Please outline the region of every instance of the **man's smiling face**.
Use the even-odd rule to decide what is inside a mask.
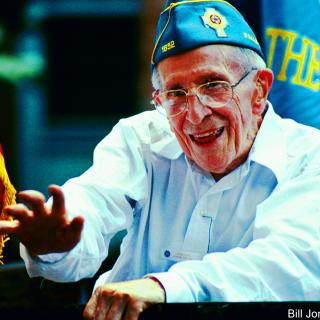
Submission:
[[[265,104],[257,107],[258,83],[258,71],[252,71],[234,90],[233,97],[227,105],[214,109],[201,103],[196,95],[188,95],[188,105],[185,111],[176,116],[169,117],[170,125],[187,157],[193,160],[203,169],[212,173],[214,177],[219,178],[231,171],[239,165],[246,159],[260,125]],[[239,63],[239,59],[235,57],[235,51],[233,47],[221,45],[209,45],[167,58],[159,62],[158,69],[162,90],[186,89],[200,85],[210,81],[225,81],[233,85],[247,72]]]

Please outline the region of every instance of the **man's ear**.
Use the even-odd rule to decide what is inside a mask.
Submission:
[[[263,113],[266,105],[268,95],[272,86],[273,80],[274,78],[272,70],[268,69],[261,69],[263,70],[258,70],[257,73],[255,81],[255,89],[253,97],[253,113],[259,115]]]
[[[159,90],[155,90],[154,92],[153,90],[152,97],[152,98],[155,104],[157,105],[161,104],[161,103],[159,95]]]

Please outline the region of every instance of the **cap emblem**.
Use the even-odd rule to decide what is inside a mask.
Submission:
[[[227,19],[219,12],[216,10],[212,8],[207,8],[204,15],[202,17],[205,27],[209,27],[214,28],[218,37],[227,37],[227,35],[225,31],[225,29],[228,25]]]

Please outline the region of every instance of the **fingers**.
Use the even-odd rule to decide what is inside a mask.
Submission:
[[[94,319],[97,320],[116,320],[121,319],[121,317],[111,318],[108,316],[108,312],[112,303],[112,297],[106,296],[99,296],[98,298],[98,302],[96,306],[96,308],[94,312]]]
[[[29,191],[24,191],[19,193],[20,200],[27,204],[27,205],[33,212],[35,216],[41,216],[47,215],[50,211],[50,209],[46,207],[45,202],[46,200],[43,194],[37,191],[31,190],[27,190]],[[48,189],[53,198],[53,202],[51,210],[52,215],[55,216],[64,217],[66,213],[64,201],[64,196],[62,191],[60,187],[56,185],[49,185]]]
[[[50,185],[48,188],[49,193],[52,195],[53,199],[52,210],[52,214],[55,215],[61,216],[65,216],[66,212],[65,207],[64,195],[61,188],[59,186],[55,185]]]
[[[123,298],[118,297],[118,299],[114,300],[109,308],[109,305],[106,310],[106,316],[103,316],[105,317],[100,319],[108,319],[117,320],[125,319],[129,320],[125,316],[123,319],[123,313],[124,315],[127,306],[128,300],[128,296],[121,297]],[[98,314],[98,320],[99,318],[100,320],[99,315]]]
[[[76,217],[64,228],[63,233],[63,239],[64,239],[63,244],[64,252],[67,248],[67,250],[71,250],[73,247],[77,245],[81,238],[81,234],[83,227],[84,220],[82,217],[78,216],[79,217]]]
[[[45,201],[45,198],[43,194],[37,191],[33,190],[26,190],[28,191],[23,191],[19,193],[19,199],[28,205],[28,207],[32,210],[34,215],[37,216],[46,215],[47,211],[44,205]]]
[[[69,228],[70,228],[70,232],[81,235],[80,234],[83,228],[84,222],[84,218],[80,216],[76,216],[71,222]]]
[[[138,320],[140,315],[144,309],[147,309],[141,303],[137,303],[131,304],[129,303],[126,310],[125,315],[123,318],[123,319],[130,320]]]
[[[30,210],[24,205],[22,204],[15,204],[17,205],[12,205],[5,208],[4,211],[5,214],[11,216],[16,219],[21,220],[23,220],[30,216],[31,214]]]
[[[97,288],[94,293],[89,300],[84,310],[83,315],[84,319],[91,320],[93,320],[95,316],[95,312],[97,304],[97,300],[99,293],[99,288]]]
[[[20,224],[19,221],[6,221],[0,220],[0,235],[7,234],[11,234],[16,232],[19,227]]]
[[[35,254],[44,254],[54,252],[65,252],[71,250],[80,240],[84,222],[84,218],[79,216],[69,220],[66,216],[66,212],[64,204],[64,197],[60,186],[50,186],[49,191],[52,195],[53,199],[52,206],[46,207],[44,195],[40,192],[29,190],[20,193],[20,198],[25,204],[20,204],[9,206],[5,209],[5,213],[18,220],[14,224],[2,223],[0,233],[15,233],[19,240],[27,247],[29,251]]]
[[[114,320],[113,318],[109,318],[107,315],[108,312],[112,303],[113,298],[112,296],[114,292],[113,290],[105,290],[101,287],[98,287],[94,292],[94,293],[87,304],[83,313],[84,319],[91,320],[106,320],[110,319]]]
[[[90,320],[94,319],[97,320],[118,320],[122,319],[129,320],[138,320],[139,316],[142,312],[148,305],[148,303],[141,301],[135,297],[131,296],[127,293],[119,292],[116,290],[109,288],[104,288],[104,285],[96,289],[93,295],[90,299],[84,311],[83,315],[85,319]]]

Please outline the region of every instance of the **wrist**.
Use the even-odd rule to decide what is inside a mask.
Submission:
[[[163,285],[156,277],[149,275],[148,275],[143,278],[148,279],[153,281],[153,282],[157,284],[158,287],[162,290],[163,294],[163,301],[165,304],[167,300],[166,297],[166,291]]]

